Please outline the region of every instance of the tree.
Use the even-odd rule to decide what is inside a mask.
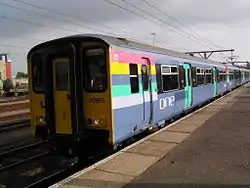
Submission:
[[[16,77],[17,78],[27,78],[28,76],[28,74],[23,72],[17,72]]]

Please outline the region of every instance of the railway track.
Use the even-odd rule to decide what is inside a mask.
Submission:
[[[30,119],[28,118],[24,118],[26,119],[18,120],[9,122],[5,122],[7,123],[1,125],[0,123],[0,134],[6,132],[14,131],[15,130],[25,128],[29,126],[30,126]]]
[[[14,149],[3,153],[0,153],[0,173],[3,171],[20,164],[24,163],[33,159],[38,158],[49,153],[51,151],[43,151],[44,147],[47,143],[46,141],[43,141],[28,145],[27,145],[23,147]],[[30,152],[25,152],[28,151]]]
[[[72,161],[65,157],[61,156],[49,141],[40,141],[23,147],[17,148],[1,153],[0,154],[0,187],[38,187],[42,182],[44,187],[44,182],[48,181],[52,178],[58,178],[61,174],[70,172],[69,168],[72,166]]]
[[[26,100],[30,97],[26,96],[14,97],[10,97],[0,96],[0,104],[5,103],[15,102],[18,101]]]

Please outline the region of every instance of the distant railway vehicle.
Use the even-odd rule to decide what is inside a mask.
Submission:
[[[7,79],[4,81],[3,82],[3,94],[8,97],[9,96],[16,96],[28,94],[28,77],[26,80],[25,78],[19,79],[13,78],[15,79]]]
[[[113,149],[128,139],[146,130],[164,125],[166,121],[229,91],[249,81],[249,70],[229,65],[224,65],[214,61],[197,58],[173,51],[106,35],[93,35],[78,35],[57,39],[40,44],[31,49],[28,54],[29,90],[31,109],[31,115],[32,135],[47,138],[52,138],[67,148],[71,148],[76,152],[92,152],[107,147]]]

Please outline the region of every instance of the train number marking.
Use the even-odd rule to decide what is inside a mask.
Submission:
[[[175,96],[171,96],[169,97],[163,98],[159,100],[159,102],[160,110],[164,110],[165,108],[172,107],[175,105]]]
[[[105,99],[101,97],[99,98],[91,98],[89,99],[89,103],[105,103]]]

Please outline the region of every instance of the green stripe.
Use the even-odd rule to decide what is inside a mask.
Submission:
[[[142,86],[143,85],[139,84],[139,92],[137,93],[131,93],[131,89],[130,84],[127,84],[123,85],[116,85],[112,86],[112,96],[114,97],[129,96],[135,94],[140,94],[144,93],[142,91]],[[157,87],[156,82],[153,82],[152,85],[152,91],[155,91],[156,87]],[[148,92],[150,91],[145,91]]]

